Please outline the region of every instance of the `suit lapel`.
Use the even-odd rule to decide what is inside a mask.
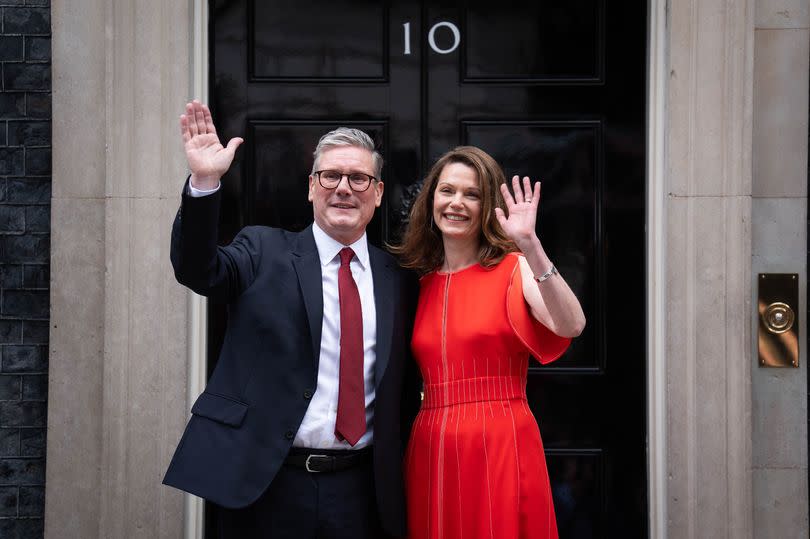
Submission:
[[[388,363],[390,354],[393,324],[394,302],[393,284],[394,276],[390,263],[382,252],[369,244],[369,256],[373,279],[376,319],[376,350],[375,373],[375,387],[379,387],[381,381]]]
[[[316,366],[319,358],[323,317],[323,298],[321,265],[311,226],[299,233],[297,246],[293,250],[292,262],[297,275],[309,323],[313,351]],[[390,354],[393,324],[394,302],[393,283],[395,276],[389,260],[383,253],[369,244],[369,257],[373,279],[376,319],[376,342],[375,387],[379,386],[388,363]]]
[[[323,314],[323,298],[321,265],[311,225],[299,234],[297,244],[293,251],[292,261],[297,275],[307,314],[312,342],[312,347],[316,366],[319,360]]]

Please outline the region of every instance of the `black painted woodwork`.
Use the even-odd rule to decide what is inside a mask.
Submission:
[[[527,389],[545,444],[561,538],[647,537],[645,297],[645,96],[646,2],[597,0],[490,2],[385,2],[332,0],[275,2],[211,0],[211,103],[221,137],[244,136],[246,140],[224,182],[221,242],[228,242],[243,225],[262,224],[300,230],[313,220],[306,194],[314,147],[320,134],[342,124],[368,130],[386,158],[384,203],[369,227],[369,239],[377,245],[395,240],[427,167],[442,153],[458,144],[480,145],[500,162],[507,174],[528,175],[543,182],[538,233],[552,259],[580,298],[589,321],[586,330],[561,360],[548,366],[532,366]],[[209,366],[215,362],[225,325],[224,307],[210,305]],[[432,27],[435,49],[450,50],[456,43],[448,22],[456,26],[460,39],[452,53],[437,53],[427,39]],[[405,54],[405,23],[409,23],[410,54]],[[217,516],[209,510],[209,526]]]

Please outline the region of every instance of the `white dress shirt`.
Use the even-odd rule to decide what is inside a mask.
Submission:
[[[208,190],[198,189],[194,187],[189,180],[189,190],[188,195],[194,198],[200,197],[212,194],[218,191],[221,185],[220,181],[215,188]]]
[[[374,369],[376,357],[376,310],[374,298],[374,289],[366,234],[349,246],[356,254],[349,265],[360,296],[363,323],[364,371],[366,417],[367,431],[353,448],[348,442],[338,440],[335,431],[339,383],[340,330],[340,314],[338,280],[338,272],[340,265],[339,251],[346,246],[327,235],[317,224],[313,222],[312,229],[321,265],[323,296],[323,313],[317,386],[293,443],[297,447],[332,449],[357,449],[370,445],[373,435],[373,408],[375,397]],[[195,189],[189,182],[189,194],[194,198],[216,193],[220,186],[210,190]]]
[[[293,445],[299,447],[343,449],[351,448],[348,442],[338,440],[334,434],[338,401],[340,338],[340,314],[338,280],[338,272],[340,265],[339,251],[345,246],[328,235],[314,222],[312,228],[321,264],[323,291],[323,316],[317,387],[294,441]],[[353,448],[358,449],[371,443],[373,432],[373,406],[375,398],[374,367],[376,356],[376,313],[372,273],[370,266],[366,233],[361,238],[349,246],[356,254],[349,265],[360,296],[363,324],[364,374],[366,417],[367,431]]]

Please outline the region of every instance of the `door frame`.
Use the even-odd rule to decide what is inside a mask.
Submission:
[[[190,410],[191,405],[204,390],[207,377],[207,299],[189,290],[187,297],[188,350],[187,367],[187,402]],[[208,0],[191,0],[190,51],[190,84],[188,89],[190,97],[198,98],[205,103],[209,103],[209,44],[209,19]],[[205,503],[203,499],[188,493],[184,493],[184,539],[203,539],[204,531],[204,515]]]
[[[667,470],[666,451],[666,255],[665,171],[666,113],[666,0],[648,0],[647,20],[646,157],[646,206],[645,210],[646,236],[646,265],[647,441],[648,510],[649,537],[659,539],[666,538],[666,474]],[[207,303],[205,298],[189,292],[187,305],[188,315],[188,376],[187,397],[190,405],[205,388],[207,366]],[[190,47],[191,66],[189,95],[207,102],[209,97],[208,55],[209,23],[208,0],[192,0]],[[204,527],[204,500],[185,493],[184,506],[184,538],[189,539],[202,539]]]
[[[647,0],[647,57],[646,174],[646,272],[647,414],[648,517],[650,538],[665,539],[667,532],[667,466],[666,333],[667,304],[666,299],[666,212],[665,208],[666,190],[666,96],[667,52],[666,0]]]

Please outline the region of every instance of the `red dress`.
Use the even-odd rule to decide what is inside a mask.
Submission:
[[[452,274],[433,273],[423,276],[411,347],[424,379],[424,401],[414,424],[405,459],[409,539],[545,539],[558,537],[549,481],[539,429],[526,401],[526,379],[530,352],[544,364],[560,357],[571,341],[555,335],[532,317],[523,295],[518,254],[510,254],[493,269],[476,265]]]

